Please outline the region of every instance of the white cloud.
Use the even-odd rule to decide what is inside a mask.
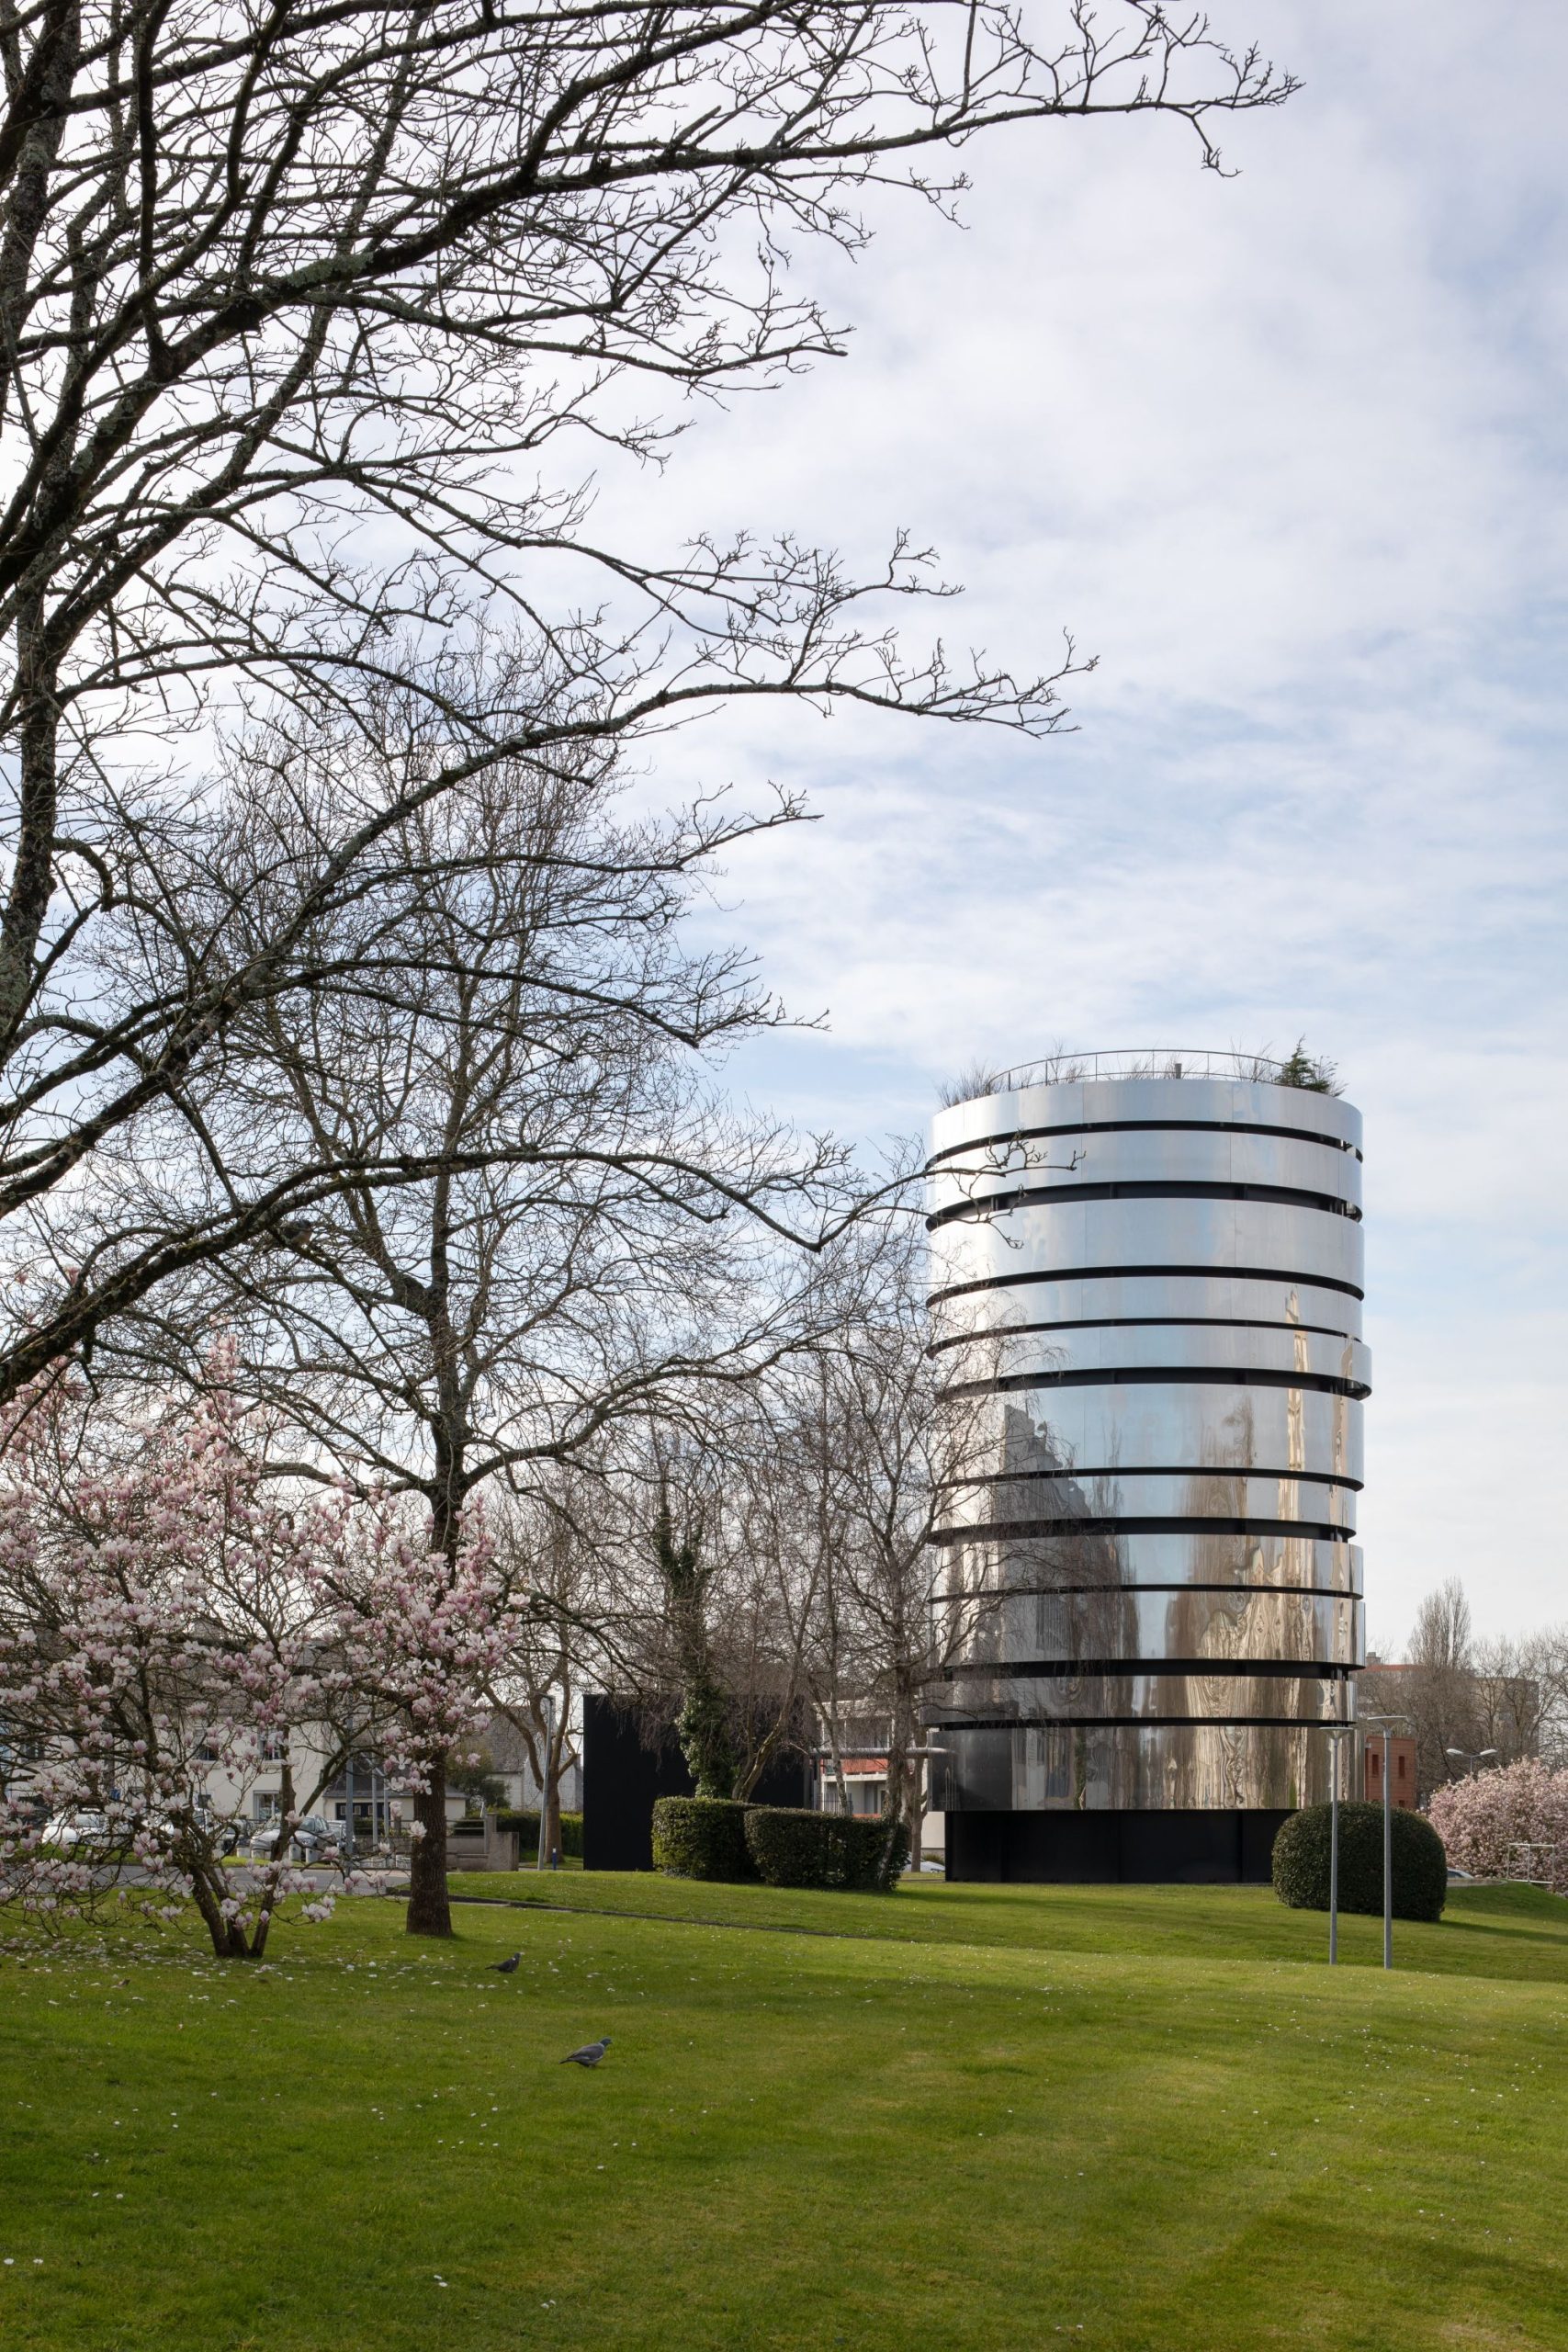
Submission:
[[[831,1035],[749,1056],[739,1072],[758,1095],[864,1132],[921,1124],[935,1079],[980,1056],[1015,1061],[1054,1044],[1287,1044],[1301,1033],[1338,1058],[1366,1117],[1377,1389],[1370,1409],[1369,1585],[1379,1628],[1406,1626],[1421,1590],[1457,1569],[1485,1623],[1568,1615],[1557,1471],[1564,1409],[1564,956],[1563,417],[1568,326],[1558,97],[1568,63],[1568,17],[1540,8],[1315,3],[1269,11],[1269,37],[1309,86],[1283,113],[1235,126],[1235,182],[1201,175],[1172,130],[1073,129],[974,151],[965,235],[913,208],[894,209],[867,262],[828,271],[835,307],[858,322],[850,360],[698,425],[664,478],[615,489],[649,530],[782,522],[871,556],[900,523],[935,542],[970,594],[942,628],[1032,667],[1067,624],[1103,666],[1074,691],[1083,732],[1047,746],[753,714],[682,738],[668,774],[781,775],[809,787],[825,822],[736,858],[721,923],[761,946],[770,976],[802,1012],[831,1008]]]

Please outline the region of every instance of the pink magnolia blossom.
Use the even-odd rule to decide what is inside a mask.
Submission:
[[[86,1908],[109,1887],[129,1880],[151,1914],[160,1894],[194,1900],[220,1954],[256,1957],[290,1895],[314,1894],[297,1916],[320,1919],[332,1906],[288,1861],[286,1833],[265,1863],[240,1870],[225,1860],[207,1792],[216,1780],[241,1792],[237,1820],[271,1741],[283,1747],[282,1831],[298,1825],[288,1733],[332,1726],[338,1755],[370,1754],[389,1777],[417,1792],[432,1789],[456,1743],[473,1737],[484,1690],[506,1653],[504,1587],[479,1511],[471,1511],[445,1547],[433,1551],[423,1508],[409,1496],[277,1492],[268,1482],[217,1358],[205,1398],[145,1428],[105,1423],[68,1392],[25,1399],[0,1430],[0,1897],[50,1912]]]
[[[1484,1771],[1440,1788],[1431,1799],[1428,1814],[1454,1865],[1482,1878],[1532,1878],[1545,1881],[1560,1894],[1568,1894],[1568,1770],[1552,1770],[1538,1759],[1523,1759],[1509,1766]]]
[[[0,1434],[0,1897],[50,1911],[81,1909],[128,1875],[150,1916],[180,1916],[157,1895],[195,1900],[220,1951],[257,1955],[281,1903],[310,1883],[288,1865],[286,1840],[260,1870],[226,1868],[207,1789],[218,1773],[243,1792],[254,1777],[262,1738],[319,1715],[327,1695],[319,1660],[325,1623],[309,1575],[313,1559],[340,1543],[340,1507],[269,1496],[257,1462],[241,1441],[240,1411],[220,1385],[190,1412],[169,1414],[151,1429],[107,1425],[67,1391],[25,1399]]]

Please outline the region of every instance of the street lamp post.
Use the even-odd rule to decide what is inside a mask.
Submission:
[[[1337,1960],[1338,1868],[1339,1848],[1339,1758],[1342,1741],[1354,1734],[1354,1725],[1348,1724],[1327,1727],[1330,1751],[1331,1800],[1330,1898],[1329,1912],[1329,1966],[1337,1965]]]
[[[1407,1731],[1414,1730],[1413,1719],[1404,1714],[1377,1714],[1363,1719],[1368,1723],[1382,1725],[1383,1802],[1383,1966],[1386,1971],[1393,1968],[1392,1775],[1389,1734],[1389,1726],[1398,1724]]]
[[[546,1703],[547,1724],[541,1780],[539,1833],[536,1865],[537,1872],[543,1872],[549,1860],[548,1829],[554,1733],[554,1695],[547,1695]]]

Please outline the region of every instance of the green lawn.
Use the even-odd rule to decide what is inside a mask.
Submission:
[[[1399,1971],[1322,1967],[1323,1924],[1252,1890],[948,1888],[933,1882],[867,1900],[576,1876],[488,1883],[524,1897],[523,1909],[463,1908],[456,1944],[411,1943],[392,1903],[350,1903],[329,1928],[292,1929],[265,1970],[218,1966],[184,1928],[4,1955],[0,1973],[0,2339],[6,2352],[391,2352],[555,2346],[1032,2352],[1062,2337],[1127,2352],[1568,2347],[1568,1905],[1525,1890],[1461,1890],[1440,1928],[1398,1928]],[[608,2030],[615,2047],[596,2075],[556,2063],[574,2042]],[[1350,1957],[1371,1958],[1378,1923],[1347,1923]],[[507,1981],[482,1963],[522,1946],[525,1964]]]
[[[890,1939],[1137,1956],[1326,1962],[1327,1915],[1288,1911],[1265,1887],[948,1885],[939,1878],[907,1879],[896,1898],[818,1894],[692,1883],[649,1874],[594,1873],[574,1876],[465,1873],[452,1883],[460,1895],[592,1913]],[[1568,1984],[1568,1903],[1526,1886],[1451,1887],[1445,1918],[1436,1926],[1395,1921],[1396,1967]],[[1346,1964],[1382,1968],[1382,1917],[1341,1916],[1339,1957]]]

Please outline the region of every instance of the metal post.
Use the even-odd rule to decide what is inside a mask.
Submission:
[[[345,1796],[345,1829],[344,1850],[345,1859],[352,1860],[355,1854],[355,1805],[353,1757],[351,1752],[345,1758],[344,1769]]]
[[[553,1696],[547,1695],[546,1700],[547,1724],[541,1781],[539,1827],[536,1856],[536,1871],[542,1872],[547,1865],[548,1856],[547,1830],[552,1768],[554,1708]]]
[[[1380,1724],[1383,1784],[1383,1883],[1384,1904],[1383,1966],[1387,1971],[1393,1968],[1392,1774],[1391,1735],[1393,1724],[1402,1725],[1407,1732],[1413,1729],[1412,1718],[1404,1714],[1373,1715],[1367,1720]]]
[[[1334,1967],[1337,1961],[1338,1862],[1339,1840],[1339,1821],[1338,1759],[1341,1741],[1331,1732],[1330,1736],[1331,1762],[1331,1827],[1329,1965]]]
[[[1329,1966],[1337,1965],[1338,1891],[1340,1774],[1339,1758],[1346,1739],[1355,1741],[1356,1726],[1350,1723],[1328,1725],[1327,1736],[1330,1748],[1331,1826],[1329,1927]]]
[[[1385,1727],[1382,1736],[1383,1826],[1383,1964],[1385,1971],[1393,1968],[1392,1804],[1392,1781],[1390,1736]]]

